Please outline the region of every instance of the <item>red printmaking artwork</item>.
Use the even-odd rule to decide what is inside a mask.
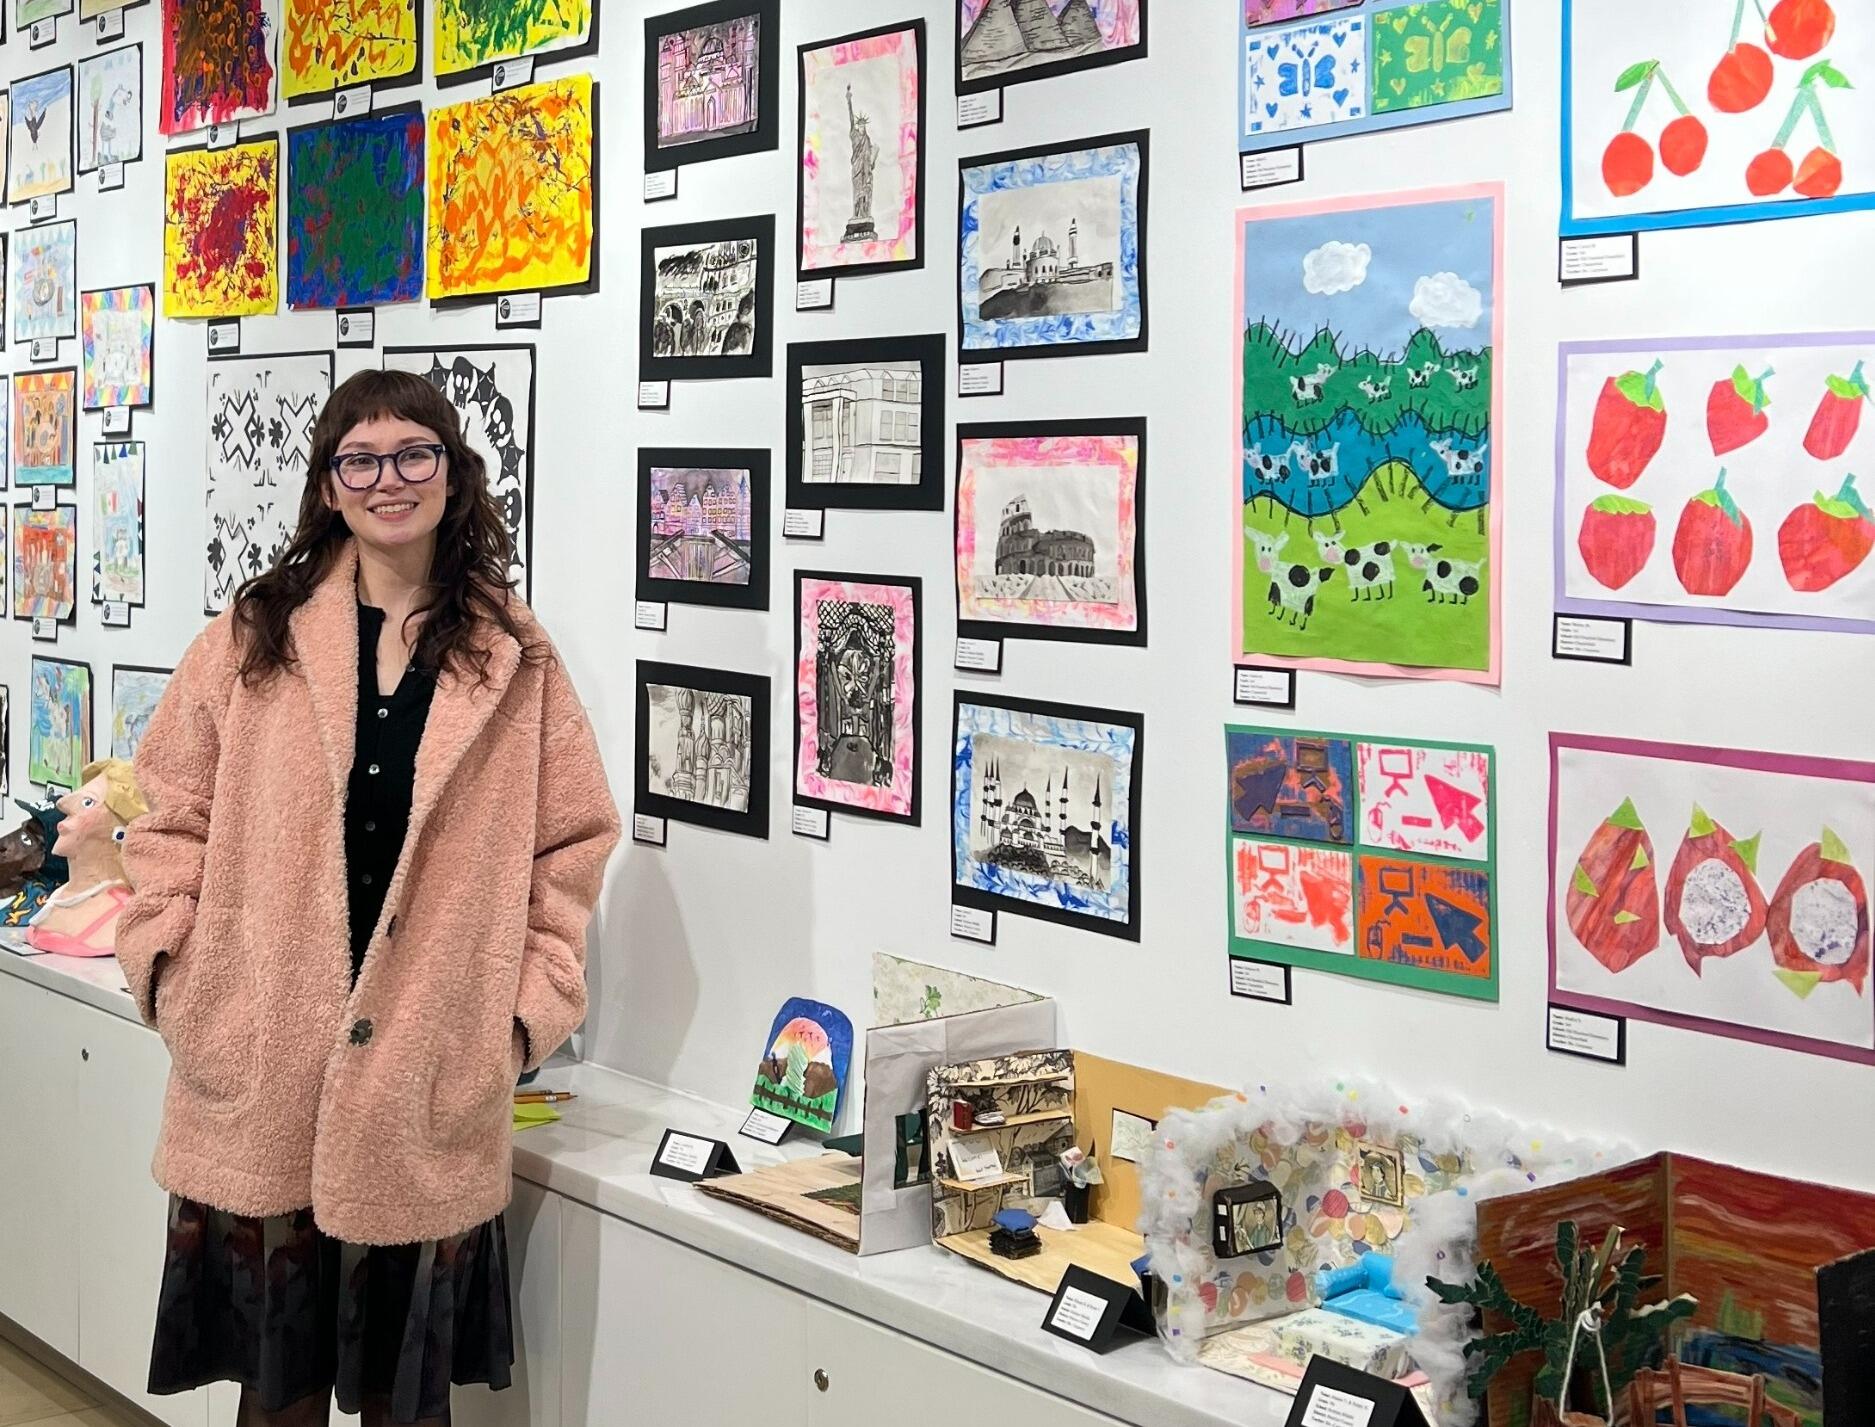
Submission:
[[[273,111],[278,77],[274,60],[275,33],[265,0],[163,0],[163,85],[158,127],[165,134],[178,134]]]

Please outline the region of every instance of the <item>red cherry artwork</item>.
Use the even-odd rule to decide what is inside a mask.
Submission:
[[[1715,66],[1708,83],[1708,98],[1714,109],[1722,113],[1743,113],[1755,108],[1769,95],[1774,79],[1773,63],[1769,55],[1755,43],[1743,42],[1734,45]]]
[[[1781,192],[1790,186],[1794,172],[1790,157],[1780,148],[1771,148],[1757,155],[1747,167],[1746,176],[1747,187],[1752,194],[1759,197],[1767,197]]]
[[[1605,150],[1602,162],[1603,178],[1611,193],[1618,197],[1627,197],[1643,189],[1652,179],[1654,171],[1654,153],[1651,145],[1637,133],[1624,132],[1614,136]]]
[[[1797,166],[1793,183],[1796,192],[1807,198],[1824,198],[1836,194],[1841,186],[1843,175],[1842,163],[1838,156],[1824,148],[1818,147],[1809,151]]]
[[[1754,196],[1768,197],[1793,187],[1799,197],[1822,200],[1838,193],[1842,182],[1842,165],[1818,88],[1841,89],[1852,88],[1850,80],[1826,59],[1810,65],[1800,79],[1790,108],[1770,147],[1756,156],[1747,167],[1747,187]],[[1794,164],[1787,149],[1804,116],[1810,117],[1819,143]]]
[[[1681,177],[1696,170],[1704,160],[1709,138],[1704,124],[1691,114],[1658,60],[1647,59],[1628,66],[1617,79],[1614,88],[1617,93],[1634,90],[1634,96],[1620,132],[1609,141],[1602,158],[1602,179],[1612,195],[1626,198],[1646,187],[1654,178],[1654,146],[1636,130],[1657,82],[1679,115],[1663,129],[1659,141],[1661,163],[1673,174]]]
[[[1765,28],[1766,42],[1773,53],[1788,59],[1806,59],[1820,52],[1834,34],[1836,21],[1832,6],[1825,0],[1779,0],[1767,18]]]
[[[1688,114],[1677,117],[1668,124],[1662,133],[1659,143],[1660,160],[1666,169],[1677,176],[1686,176],[1699,168],[1706,154],[1709,136],[1705,126],[1697,117]]]

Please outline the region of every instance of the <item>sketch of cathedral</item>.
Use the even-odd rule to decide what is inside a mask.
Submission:
[[[675,700],[659,699],[653,707],[668,718],[674,712],[674,751],[667,773],[658,758],[652,761],[652,774],[663,782],[667,796],[742,812],[748,809],[751,747],[749,702],[747,697],[706,690],[682,688],[661,690]],[[665,742],[654,734],[654,742]]]
[[[657,250],[654,299],[657,315],[653,324],[652,345],[655,356],[745,356],[754,350],[755,337],[758,242],[752,238],[702,244],[694,247]]]
[[[1029,788],[1030,776],[1018,774],[1021,789],[1005,801],[1002,759],[991,753],[979,780],[975,856],[977,860],[1104,890],[1112,882],[1112,850],[1103,816],[1103,781],[1093,778],[1090,804],[1083,819],[1071,815],[1071,769],[1063,766],[1058,781],[1050,769],[1039,801]]]
[[[819,716],[816,757],[821,776],[848,783],[890,788],[894,780],[894,646],[896,619],[893,609],[885,605],[824,599],[817,607],[816,693]]]
[[[748,16],[663,36],[659,43],[659,145],[667,147],[753,131],[759,119],[758,16]]]
[[[984,267],[978,282],[981,316],[991,319],[1113,310],[1113,262],[1084,262],[1079,251],[1079,218],[1069,218],[1065,255],[1046,230],[1025,250],[1019,222],[1013,230],[1010,252],[1002,265]]]

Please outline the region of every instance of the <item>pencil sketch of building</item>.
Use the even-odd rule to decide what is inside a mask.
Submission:
[[[976,769],[972,856],[978,861],[1103,891],[1111,885],[1113,853],[1105,804],[1113,786],[1108,765],[1097,756],[980,734],[972,742],[972,764]]]
[[[738,356],[752,353],[755,343],[758,242],[750,238],[654,250],[656,316],[652,333],[653,353],[662,357]]]
[[[866,786],[891,787],[894,780],[894,665],[895,611],[887,605],[824,599],[817,607],[816,693],[818,714],[817,767],[822,777]]]
[[[1015,226],[1001,263],[985,266],[978,279],[981,316],[996,319],[1115,310],[1113,261],[1092,259],[1081,247],[1079,217],[1068,218],[1063,248],[1045,228],[1025,248],[1020,221]],[[995,254],[986,249],[986,256],[994,260]]]
[[[1048,0],[987,0],[962,38],[960,55],[965,78],[969,79],[1085,55],[1108,46],[1088,0],[1068,0],[1051,5]]]
[[[656,578],[746,586],[750,577],[751,540],[749,474],[746,470],[654,467],[650,473],[649,569]]]
[[[851,365],[807,365],[802,371],[803,481],[812,484],[861,484],[918,485],[922,476],[922,404],[924,379],[921,364],[914,359]]]
[[[1001,517],[992,542],[986,530],[978,529],[972,579],[973,593],[980,599],[1022,600],[1045,603],[1112,604],[1118,600],[1118,483],[1106,472],[1091,470],[1079,475],[1057,472],[1041,477],[1023,467],[985,469],[978,478],[979,509],[993,509],[1001,501]]]
[[[650,683],[647,687],[649,711],[647,781],[650,791],[674,798],[744,812],[748,811],[751,749],[751,708],[747,696]]]
[[[751,15],[662,36],[659,42],[659,146],[669,147],[753,131],[758,121],[759,62],[758,55],[759,16]]]

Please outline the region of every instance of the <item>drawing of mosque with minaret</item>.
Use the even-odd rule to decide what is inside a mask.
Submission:
[[[1095,53],[1127,36],[1104,34],[1096,12],[1111,7],[1111,0],[972,0],[960,0],[961,12],[968,25],[961,42],[960,58],[964,79],[973,79]]]
[[[1102,756],[980,733],[972,739],[971,760],[975,769],[972,850],[974,861],[1103,891],[1111,886],[1113,874],[1111,835],[1112,764]]]
[[[987,263],[978,279],[980,317],[998,320],[1026,317],[1113,311],[1117,308],[1110,242],[1104,254],[1097,254],[1094,223],[1083,229],[1082,215],[1073,210],[1083,188],[1107,181],[1080,180],[1010,191],[1006,197],[1020,200],[1011,214],[1008,238],[999,247],[991,242],[991,211],[1001,214],[1000,194],[986,195],[982,252]]]

